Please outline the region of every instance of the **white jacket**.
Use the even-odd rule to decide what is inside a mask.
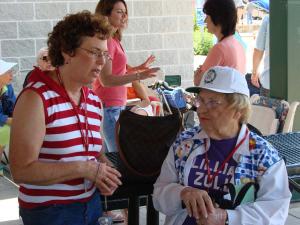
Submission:
[[[254,154],[253,151],[260,154],[256,162],[251,158],[253,164],[256,164],[265,168],[264,172],[251,171],[255,174],[260,187],[255,202],[243,204],[239,206],[234,210],[227,210],[229,222],[230,225],[283,225],[287,219],[291,194],[289,190],[287,174],[284,161],[278,157],[277,152],[269,143],[260,137],[250,132],[245,142],[240,147],[233,157],[238,163],[235,173],[235,177],[241,178],[240,170],[237,169],[247,161],[249,164],[249,158]],[[175,168],[176,149],[179,147],[190,146],[185,143],[195,140],[201,140],[208,138],[204,131],[198,127],[190,131],[186,131],[178,138],[170,149],[168,154],[162,166],[160,175],[154,185],[153,202],[155,208],[166,215],[165,225],[182,225],[187,216],[187,210],[182,208],[181,203],[180,193],[188,183],[188,175],[191,168],[193,160],[197,155],[206,153],[203,145],[198,146],[195,150],[190,153],[184,165],[183,174],[183,186],[180,182],[178,169]],[[247,127],[243,124],[237,142],[244,136]],[[271,158],[277,159],[273,164],[269,156],[275,156]],[[249,143],[254,146],[250,152]],[[238,178],[235,183],[239,182]]]

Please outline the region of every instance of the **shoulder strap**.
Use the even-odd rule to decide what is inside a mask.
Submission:
[[[249,182],[243,186],[239,192],[235,200],[234,204],[234,208],[241,204],[241,203],[245,197],[249,189],[253,186],[254,188],[254,201],[257,197],[257,192],[259,188],[259,184],[256,182]]]
[[[229,191],[230,196],[230,200],[222,198],[214,198],[215,202],[219,205],[220,208],[225,209],[233,209],[235,208],[234,204],[235,196],[236,198],[236,193],[234,185],[231,183],[227,183],[229,184],[225,184],[224,187],[227,187]],[[209,192],[210,197],[214,197],[210,194]]]

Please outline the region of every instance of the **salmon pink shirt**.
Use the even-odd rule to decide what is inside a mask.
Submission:
[[[231,67],[236,69],[243,74],[246,75],[246,56],[244,48],[234,36],[235,35],[232,35],[225,38],[221,41],[216,44],[209,52],[205,61],[201,67],[201,72],[204,72],[213,66],[226,66]]]
[[[102,101],[105,107],[120,106],[124,106],[126,105],[127,95],[127,90],[125,86],[105,87],[102,86],[98,79],[93,83],[93,89],[94,91]],[[107,41],[108,49],[108,51],[112,59],[112,75],[123,76],[126,72],[127,58],[119,40],[114,38],[112,38]]]

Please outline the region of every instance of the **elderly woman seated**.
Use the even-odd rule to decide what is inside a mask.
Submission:
[[[2,60],[0,60],[0,161],[1,162],[3,152],[5,147],[9,142],[10,126],[12,122],[12,115],[14,106],[16,99],[12,85],[10,84],[12,80],[13,76],[12,68],[16,65],[16,63],[6,62]],[[2,173],[3,167],[4,166],[0,163],[0,176]]]
[[[173,144],[162,166],[160,175],[154,185],[153,203],[156,209],[167,215],[165,225],[183,225],[200,224],[208,225],[273,224],[284,224],[287,217],[291,195],[289,190],[287,174],[284,162],[274,147],[261,137],[248,130],[246,124],[250,113],[249,92],[245,78],[237,70],[227,67],[211,67],[204,75],[199,86],[189,90],[199,93],[197,100],[197,111],[201,126],[183,132]],[[230,200],[229,188],[231,194],[236,191],[238,193],[241,187],[245,187],[252,183],[255,188],[245,191],[247,198],[238,205],[220,204]]]

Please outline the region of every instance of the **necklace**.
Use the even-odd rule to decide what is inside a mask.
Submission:
[[[243,138],[240,141],[233,149],[222,163],[218,168],[213,174],[210,174],[210,169],[209,165],[208,156],[207,151],[208,153],[207,144],[207,139],[204,140],[205,144],[205,163],[207,170],[207,176],[208,176],[207,180],[210,185],[214,179],[219,173],[220,171],[224,169],[226,163],[231,159],[234,154],[238,149],[244,142],[245,141],[247,136],[248,136],[249,130],[247,129],[245,134]]]
[[[84,103],[84,126],[81,125],[79,114],[80,107],[77,107],[75,103],[69,96],[65,88],[64,84],[62,80],[61,75],[58,68],[56,68],[55,71],[59,82],[63,89],[65,96],[66,99],[71,103],[72,109],[75,114],[77,119],[77,123],[79,128],[83,144],[85,151],[88,152],[89,144],[88,130],[89,131],[87,116],[87,102],[86,98],[85,93],[81,87],[81,92],[83,97]]]

